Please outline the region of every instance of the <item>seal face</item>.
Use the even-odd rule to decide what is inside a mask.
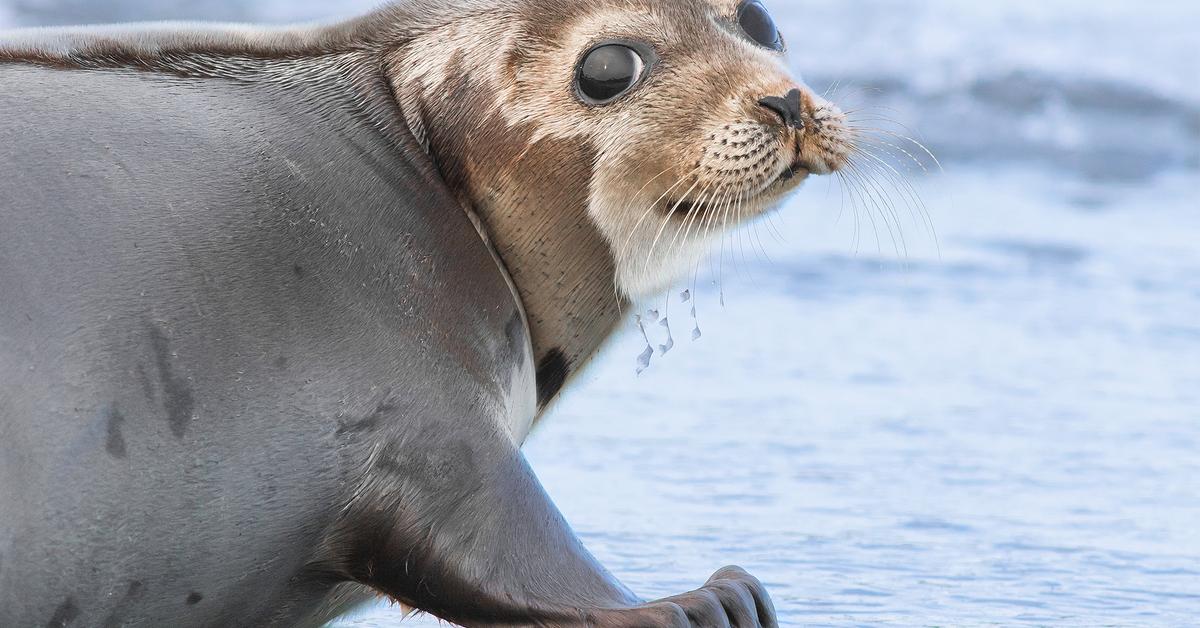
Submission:
[[[414,113],[423,112],[414,125],[429,130],[429,148],[451,182],[490,224],[516,204],[502,197],[516,188],[526,198],[541,186],[573,190],[586,213],[610,250],[616,283],[625,296],[636,299],[662,290],[705,252],[714,235],[767,212],[811,173],[825,174],[841,167],[849,156],[853,139],[839,110],[791,78],[784,64],[785,41],[760,0],[683,2],[654,0],[550,2],[531,0],[479,15],[470,24],[452,23],[420,39],[392,64],[396,84]],[[462,116],[454,103],[471,102],[471,116]],[[537,178],[522,174],[535,167]]]

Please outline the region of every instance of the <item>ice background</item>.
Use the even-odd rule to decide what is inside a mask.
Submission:
[[[557,503],[602,562],[647,599],[694,589],[726,562],[742,565],[768,583],[785,626],[933,625],[1183,626],[1200,619],[1200,2],[1162,0],[825,1],[768,0],[790,42],[790,63],[820,92],[831,86],[851,108],[870,107],[908,127],[938,155],[945,171],[912,172],[938,236],[898,205],[906,246],[896,246],[880,221],[878,243],[864,212],[857,223],[838,183],[815,179],[770,220],[727,240],[696,293],[702,338],[691,343],[688,309],[672,294],[669,312],[677,347],[637,377],[636,359],[646,345],[630,318],[622,335],[568,394],[527,447],[528,456]],[[373,2],[297,0],[0,0],[0,24],[21,25],[148,19],[305,20],[360,13]],[[381,605],[337,626],[381,628],[400,625],[400,610]]]

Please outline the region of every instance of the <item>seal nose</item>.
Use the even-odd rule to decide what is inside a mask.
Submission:
[[[779,115],[785,125],[796,130],[802,130],[805,125],[802,115],[802,98],[800,89],[793,89],[783,97],[772,96],[761,99],[759,104]]]

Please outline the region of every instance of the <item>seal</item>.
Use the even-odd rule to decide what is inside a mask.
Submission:
[[[617,326],[623,306],[664,289],[703,254],[714,235],[768,211],[807,176],[844,166],[854,143],[840,112],[788,75],[782,38],[760,0],[406,0],[342,24],[296,28],[160,25],[9,32],[0,42],[0,414],[0,626],[318,626],[371,592],[461,625],[775,626],[777,617],[763,584],[739,568],[722,568],[701,589],[655,602],[636,597],[592,558],[548,498],[519,450],[533,425]]]

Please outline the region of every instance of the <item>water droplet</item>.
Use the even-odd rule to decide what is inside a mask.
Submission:
[[[637,374],[639,375],[648,369],[654,352],[652,347],[647,346],[645,350],[638,358],[638,363]]]
[[[665,317],[661,322],[660,325],[666,329],[667,337],[666,343],[659,346],[660,355],[666,355],[675,345],[668,321]]]
[[[690,290],[686,290],[681,293],[680,297],[682,302],[686,303],[691,300],[691,295]]]
[[[646,350],[638,357],[638,365],[637,374],[639,375],[648,368],[652,356],[654,352],[647,332],[645,328],[645,324],[641,315],[635,315],[636,324],[646,343]]]
[[[651,309],[646,311],[646,317],[650,323],[654,323],[659,321],[660,316],[658,310]]]
[[[701,330],[697,327],[692,332],[692,340],[695,341],[701,338],[702,334]]]

